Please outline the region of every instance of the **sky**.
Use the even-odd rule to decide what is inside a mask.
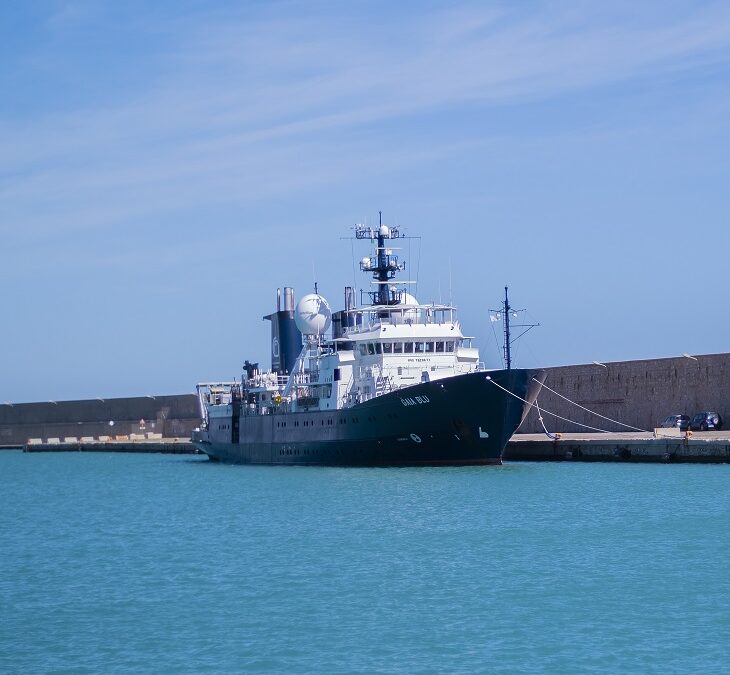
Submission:
[[[727,352],[730,317],[727,303],[730,196],[730,6],[727,2],[531,0],[520,2],[268,2],[7,0],[0,5],[0,403],[194,392],[196,382],[234,378],[246,359],[269,366],[269,325],[261,318],[275,308],[276,287],[293,286],[298,298],[317,287],[335,309],[341,308],[345,284],[368,289],[370,280],[352,265],[370,250],[347,239],[355,223],[375,224],[379,216],[412,237],[401,251],[421,302],[454,301],[465,333],[475,337],[486,367],[502,367],[501,349],[488,311],[499,306],[506,285],[523,323],[540,323],[513,346],[515,367],[548,366]]]

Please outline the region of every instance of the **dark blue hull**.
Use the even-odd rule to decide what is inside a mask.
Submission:
[[[343,410],[248,415],[230,405],[210,410],[209,429],[193,434],[193,443],[212,459],[229,463],[364,466],[459,465],[501,464],[502,451],[522,420],[528,406],[519,399],[534,401],[544,377],[543,371],[527,370],[511,370],[473,373],[420,384],[393,392]]]

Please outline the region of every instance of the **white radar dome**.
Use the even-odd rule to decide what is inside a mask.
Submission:
[[[331,323],[331,309],[326,299],[322,296],[318,294],[309,294],[302,297],[296,305],[294,316],[296,325],[302,334],[307,335],[322,335],[327,331]]]
[[[380,235],[384,236],[385,237],[389,237],[390,233],[389,227],[385,225],[381,225],[379,231]]]
[[[408,323],[417,323],[419,318],[419,310],[414,308],[403,311],[401,316],[398,317],[397,322],[404,321]],[[419,304],[416,298],[412,295],[406,292],[401,292],[399,303],[395,306],[416,306]]]

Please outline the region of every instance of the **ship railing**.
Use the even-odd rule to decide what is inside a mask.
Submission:
[[[207,412],[208,406],[226,404],[230,403],[233,399],[234,393],[240,394],[240,384],[235,382],[205,382],[196,384],[196,391],[199,403],[199,407],[201,418],[207,422],[208,417]]]
[[[263,389],[283,389],[288,382],[289,376],[271,372],[264,373],[257,373],[245,380],[245,385],[247,389],[254,389],[258,388]]]
[[[294,373],[290,376],[292,383],[296,386],[314,384],[319,381],[319,369],[313,369],[307,371]]]
[[[271,415],[278,411],[278,409],[266,404],[256,403],[247,403],[241,407],[241,412],[244,417],[255,417],[263,415]]]
[[[343,328],[344,335],[370,331],[381,326],[400,325],[457,325],[457,313],[455,307],[444,305],[417,305],[398,305],[392,306],[380,305],[364,308],[359,308],[347,311],[349,316]]]

